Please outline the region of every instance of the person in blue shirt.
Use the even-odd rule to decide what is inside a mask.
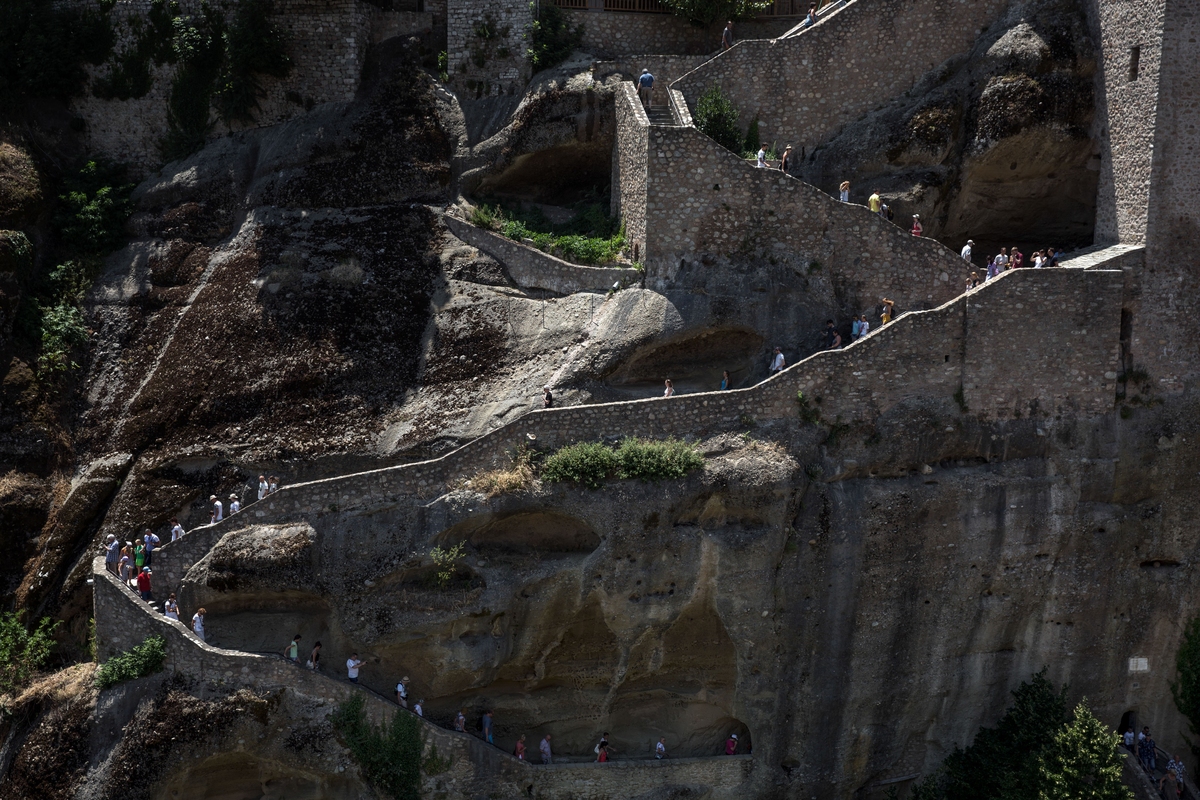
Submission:
[[[638,93],[644,107],[648,110],[652,103],[652,92],[655,81],[654,76],[650,73],[648,69],[643,69],[640,77],[638,81]]]
[[[860,335],[861,326],[861,322],[858,318],[854,318],[851,328],[851,337],[852,341],[858,339]]]
[[[731,388],[731,380],[728,371],[723,371],[723,376],[720,387],[720,390],[726,390]]]

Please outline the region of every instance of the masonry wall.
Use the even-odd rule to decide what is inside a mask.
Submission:
[[[953,402],[961,387],[970,415],[998,419],[1060,414],[1099,415],[1112,412],[1115,397],[1117,352],[1124,273],[1112,270],[1059,268],[1014,270],[935,309],[909,313],[842,350],[819,352],[770,379],[748,389],[534,411],[436,460],[288,486],[215,526],[205,526],[187,534],[183,541],[165,545],[155,559],[175,559],[171,575],[186,571],[187,558],[200,558],[223,533],[248,524],[268,524],[393,502],[429,502],[460,480],[502,464],[516,446],[532,442],[546,450],[570,443],[625,437],[700,437],[737,428],[746,414],[762,422],[785,419],[801,425],[797,390],[813,400],[826,420],[869,423],[899,404],[912,401]],[[190,553],[185,559],[172,553],[175,548]]]
[[[756,766],[752,756],[650,760],[619,760],[606,765],[579,763],[544,766],[521,761],[471,735],[450,731],[423,720],[422,731],[427,746],[436,746],[440,757],[452,759],[451,772],[444,778],[452,778],[463,795],[509,798],[533,796],[547,800],[621,800],[666,786],[684,785],[711,790],[712,800],[726,800],[755,795],[751,786]],[[357,693],[365,699],[367,716],[377,724],[402,711],[393,703],[358,686],[290,664],[282,659],[216,648],[200,642],[183,623],[169,620],[146,604],[105,570],[102,557],[93,561],[93,592],[98,660],[104,660],[157,634],[166,641],[166,670],[235,689],[242,686],[295,692],[314,705],[326,707],[330,712]],[[536,758],[536,742],[529,747]]]
[[[902,310],[933,307],[959,294],[965,277],[964,261],[935,240],[912,237],[908,232],[870,212],[865,206],[841,203],[825,193],[778,170],[761,169],[720,146],[693,127],[652,126],[649,130],[648,176],[646,181],[645,238],[649,282],[671,282],[678,263],[704,253],[737,255],[746,258],[790,260],[798,271],[823,270],[842,286],[853,307],[874,306],[883,296],[895,300]],[[628,229],[635,228],[636,211],[627,204],[621,212]],[[633,149],[619,138],[619,150]],[[622,198],[630,197],[622,183]]]
[[[584,266],[570,263],[530,246],[514,241],[495,233],[478,228],[462,220],[447,215],[442,218],[450,232],[463,242],[479,249],[504,264],[510,275],[521,287],[539,289],[565,295],[581,291],[608,292],[615,284],[628,285],[640,279],[640,274],[631,268]]]
[[[594,62],[592,66],[593,79],[601,82],[613,75],[619,75],[623,80],[636,82],[643,69],[648,69],[655,78],[655,86],[653,91],[652,104],[656,106],[666,105],[668,101],[668,86],[678,78],[694,69],[710,57],[706,55],[627,55],[608,60]]]
[[[534,18],[530,3],[526,0],[457,0],[447,6],[447,48],[450,83],[463,99],[523,93],[532,70],[525,55],[528,44],[527,37]]]
[[[595,56],[608,59],[643,53],[671,55],[714,55],[720,51],[721,35],[726,21],[719,21],[705,27],[698,27],[673,14],[626,12],[596,10],[563,9],[572,26],[584,25],[583,50]],[[792,17],[763,18],[734,24],[738,39],[768,39],[780,36],[800,22],[802,18]]]
[[[614,102],[617,121],[617,134],[612,157],[612,184],[617,190],[612,193],[612,213],[624,221],[627,240],[639,259],[645,260],[646,253],[647,185],[649,133],[650,129],[647,115],[638,99],[632,83],[623,82],[618,88]]]
[[[358,0],[276,0],[274,20],[288,36],[293,69],[285,79],[259,76],[265,92],[252,127],[272,125],[302,114],[314,104],[349,101],[356,95],[368,45],[374,40],[428,28],[430,15],[405,12],[383,12]],[[84,119],[88,148],[113,160],[128,163],[138,178],[162,163],[159,144],[168,126],[167,108],[175,65],[152,66],[153,84],[145,97],[127,100],[105,100],[88,94],[71,102],[72,111]],[[151,0],[117,0],[110,14],[115,36],[114,53],[121,53],[135,43],[134,27],[147,18]],[[184,15],[200,14],[200,0],[181,0],[179,6]],[[110,64],[88,67],[92,81],[101,80],[110,75]],[[248,127],[237,123],[230,127],[218,122],[211,133],[215,136]],[[77,5],[99,10],[98,0],[78,0]],[[232,19],[236,4],[227,9],[227,17]]]
[[[918,78],[953,56],[968,51],[984,27],[997,20],[1009,0],[869,0],[856,0],[840,10],[829,12],[813,27],[779,40],[742,41],[676,82],[693,110],[700,95],[712,85],[719,85],[737,108],[744,123],[758,117],[763,141],[793,142],[797,151],[826,141],[837,130],[883,102],[911,88]]]
[[[1088,12],[1093,41],[1099,43],[1096,75],[1097,133],[1101,148],[1101,169],[1098,188],[1095,235],[1096,242],[1142,242],[1146,240],[1152,161],[1155,152],[1162,54],[1162,37],[1166,0],[1088,0]],[[1135,80],[1130,73],[1133,47],[1139,47],[1138,72]]]

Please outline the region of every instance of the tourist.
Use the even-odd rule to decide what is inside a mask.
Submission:
[[[206,641],[204,625],[204,618],[206,614],[206,608],[200,607],[192,618],[192,629],[195,634],[202,642]]]
[[[601,751],[609,746],[609,734],[606,730],[602,735],[601,739],[594,748],[594,753],[598,755]]]
[[[146,566],[146,550],[145,545],[141,540],[137,540],[133,550],[134,558],[134,564],[138,575],[144,566]]]
[[[731,733],[725,744],[725,754],[727,756],[736,754],[736,750],[738,745],[738,737],[736,733]]]
[[[240,510],[240,503],[236,493],[231,493],[229,497],[229,513],[230,515],[238,513]]]
[[[910,232],[912,236],[917,237],[922,236],[923,230],[920,220],[919,214],[912,214],[912,226]]]
[[[889,221],[893,221],[894,217],[894,213],[889,205],[885,203],[881,207],[880,215],[884,218]]]
[[[966,289],[969,290],[974,288],[980,285],[981,281],[977,272],[972,270],[966,281]]]
[[[1144,728],[1144,735],[1138,743],[1138,755],[1144,769],[1153,774],[1156,770],[1156,746],[1148,727]]]
[[[454,730],[460,732],[465,732],[466,720],[465,709],[461,709],[456,716],[453,724],[454,726]]]
[[[1184,773],[1183,762],[1173,755],[1169,755],[1169,759],[1166,768],[1167,770],[1175,772],[1177,777],[1180,780],[1181,784]]]
[[[1011,249],[1011,269],[1019,269],[1023,267],[1024,263],[1024,257],[1017,247],[1013,246]]]
[[[962,249],[960,254],[963,260],[970,262],[972,257],[974,242],[969,239]]]
[[[825,330],[823,334],[825,345],[825,349],[830,350],[839,348],[841,345],[841,338],[840,334],[836,329],[832,320],[827,320]]]
[[[552,763],[552,753],[550,740],[552,735],[546,734],[539,746],[539,750],[541,755],[542,763],[548,765]]]
[[[870,330],[870,324],[865,314],[860,316],[859,339],[867,336]]]
[[[548,385],[543,387],[543,408],[553,408],[554,401],[550,386]]]
[[[652,95],[655,79],[648,69],[643,69],[638,81],[638,93],[644,108],[648,111],[652,104]]]
[[[105,551],[105,569],[114,575],[119,575],[119,567],[121,552],[121,547],[120,543],[113,534],[108,534],[106,538]]]
[[[405,675],[397,684],[395,690],[396,700],[397,704],[403,708],[408,708],[407,697],[408,693],[407,686],[409,682],[409,678]]]
[[[182,537],[185,533],[185,532],[177,518],[171,518],[171,528],[170,530],[172,542],[176,541]]]
[[[772,376],[783,371],[786,365],[785,360],[780,347],[776,347],[774,350],[774,354],[769,371]]]
[[[517,741],[514,751],[514,755],[520,760],[525,760],[526,744],[525,746],[526,734],[521,734]]]
[[[143,535],[143,539],[145,552],[145,566],[152,566],[152,556],[155,549],[159,546],[161,542],[160,538],[149,529],[146,529]]]
[[[1132,727],[1129,727],[1123,735],[1123,743],[1126,748],[1132,752],[1134,749],[1134,745],[1135,735]]]
[[[1007,248],[1002,247],[999,254],[994,258],[999,272],[1003,272],[1008,268],[1009,258],[1007,254]]]
[[[210,525],[219,522],[223,519],[224,513],[222,504],[215,494],[210,497],[211,510],[210,517]]]
[[[297,633],[291,642],[285,649],[285,655],[288,660],[294,663],[298,664],[299,656],[299,642],[301,638],[301,634]]]
[[[306,663],[306,667],[314,671],[319,671],[320,667],[320,660],[322,644],[320,641],[316,641],[310,655],[310,657]]]
[[[882,216],[881,211],[882,207],[881,204],[881,200],[878,189],[875,189],[868,199],[868,206],[871,211]]]
[[[663,397],[666,398],[673,396],[674,392],[672,380],[666,379],[664,383],[664,392]]]
[[[757,168],[767,168],[765,146],[760,146],[757,152],[756,157],[757,160],[756,165]]]
[[[413,712],[419,717],[423,717],[423,707],[424,699],[418,699],[414,705]]]
[[[121,580],[128,586],[133,578],[133,556],[132,543],[126,542],[121,551],[121,556],[119,560],[119,572]]]
[[[1000,274],[1000,268],[995,257],[994,257],[989,260],[986,272],[986,281],[989,281]]]
[[[356,684],[358,683],[360,668],[366,663],[358,659],[358,653],[352,653],[346,663],[346,667],[349,681]]]
[[[730,376],[728,370],[723,371],[723,375],[720,386],[720,390],[724,391],[725,390],[732,388]]]
[[[816,5],[815,3],[809,5],[810,6],[804,22],[802,23],[803,27],[809,27],[817,22],[818,15]]]
[[[1182,796],[1183,790],[1181,785],[1174,770],[1168,770],[1166,774],[1160,780],[1158,786],[1160,794],[1163,794],[1165,784],[1168,792],[1173,791],[1177,798]],[[1164,795],[1169,798],[1170,794]]]
[[[791,164],[791,159],[792,145],[788,144],[783,152],[780,163],[780,170],[788,174]]]
[[[855,341],[859,338],[860,334],[861,323],[858,317],[852,317],[851,334],[851,338],[852,342]]]
[[[655,758],[660,760],[666,757],[665,737],[661,737],[655,747]]]
[[[278,482],[278,478],[272,475],[269,480],[269,494],[276,493],[279,489]]]
[[[733,23],[729,20],[722,34],[722,38],[721,43],[723,51],[731,48],[734,44]]]
[[[1031,255],[1031,260],[1034,268],[1042,268],[1044,261],[1044,255],[1042,251],[1036,251]]]
[[[596,761],[598,763],[607,763],[609,759],[608,747],[606,743],[603,743],[599,746]]]
[[[168,598],[164,606],[164,614],[168,619],[179,620],[179,608],[175,593],[170,593]]]
[[[1054,248],[1050,247],[1046,249],[1046,263],[1043,265],[1049,267],[1054,267],[1058,266],[1059,255]]]
[[[883,310],[881,317],[883,326],[887,324],[893,319],[895,308],[895,302],[886,298],[882,298]]]
[[[148,602],[152,602],[151,579],[151,568],[145,566],[138,575],[137,580],[137,588],[142,600]]]
[[[849,203],[850,183],[848,180],[844,180],[839,186],[839,198],[841,203]]]
[[[493,712],[489,709],[484,712],[481,722],[483,737],[487,743],[494,744]]]
[[[257,499],[261,500],[265,498],[269,491],[269,485],[264,475],[260,475],[258,479],[258,488]]]

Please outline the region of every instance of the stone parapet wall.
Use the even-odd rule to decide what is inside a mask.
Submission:
[[[636,82],[643,69],[648,69],[655,78],[655,84],[651,103],[656,106],[667,104],[668,86],[678,78],[694,69],[708,59],[709,55],[632,55],[608,60],[597,61],[591,66],[594,80],[602,82],[610,76],[617,75],[624,80]]]
[[[776,169],[758,169],[690,126],[654,126],[649,129],[645,202],[645,257],[649,286],[665,286],[674,280],[681,260],[696,258],[698,254],[740,254],[746,258],[790,260],[801,273],[823,270],[842,285],[852,308],[874,307],[884,296],[896,301],[901,309],[930,308],[959,294],[966,272],[961,258],[935,240],[915,237],[860,205],[846,204]],[[631,197],[639,187],[620,183],[623,217],[628,231],[639,228]],[[622,156],[635,149],[637,141],[617,145]],[[624,133],[618,110],[618,134]]]
[[[528,37],[534,18],[531,4],[525,0],[505,0],[501,3],[484,0],[459,0],[447,6],[447,52],[450,83],[463,99],[523,93],[532,72],[525,52],[529,44]]]
[[[422,31],[430,27],[431,14],[412,12],[384,12],[359,0],[276,0],[274,20],[287,36],[293,67],[291,74],[283,79],[259,76],[264,92],[252,125],[216,123],[210,136],[219,136],[233,131],[276,124],[303,114],[315,104],[351,101],[357,92],[368,46],[390,36]],[[89,149],[117,161],[129,164],[136,177],[141,177],[163,162],[159,146],[168,126],[168,106],[176,65],[152,66],[153,84],[145,96],[127,100],[105,100],[90,94],[72,100],[70,109],[83,119]],[[115,36],[114,53],[122,53],[136,42],[135,28],[145,23],[151,6],[150,0],[117,0],[110,14]],[[200,15],[201,0],[180,0],[179,7],[184,15]],[[92,82],[106,78],[111,69],[108,63],[88,68]],[[100,11],[99,0],[75,0],[74,5]],[[225,9],[230,20],[236,12],[236,2]]]
[[[693,111],[700,94],[717,84],[738,109],[743,126],[757,116],[763,141],[793,142],[797,152],[827,141],[834,132],[887,100],[911,89],[917,79],[953,56],[970,50],[983,28],[995,22],[1010,0],[858,0],[839,10],[827,13],[815,26],[777,40],[744,40],[677,81]]]
[[[1094,416],[1113,411],[1124,274],[1118,270],[1024,269],[1009,272],[935,309],[909,313],[844,349],[819,352],[759,385],[746,389],[534,411],[438,459],[288,486],[218,525],[200,527],[184,537],[199,537],[195,544],[179,542],[162,547],[166,559],[174,547],[190,554],[174,561],[173,575],[187,572],[186,559],[206,551],[222,534],[247,524],[267,524],[400,501],[427,502],[481,471],[506,463],[507,455],[522,443],[550,449],[577,441],[617,440],[623,437],[700,437],[738,428],[746,415],[761,422],[788,421],[802,425],[796,392],[803,391],[827,421],[869,424],[902,402],[923,401],[954,403],[958,394],[972,416],[997,419],[1060,414]]]
[[[757,765],[750,755],[721,758],[616,761],[609,764],[576,763],[545,766],[523,762],[474,736],[441,728],[424,719],[421,728],[426,747],[436,746],[439,757],[451,759],[450,773],[442,775],[443,783],[452,779],[463,795],[508,798],[535,796],[547,800],[621,800],[666,786],[684,785],[706,789],[713,800],[730,800],[751,795]],[[170,620],[149,606],[104,569],[103,558],[95,558],[92,567],[97,656],[101,662],[152,637],[161,636],[166,644],[166,671],[220,684],[231,691],[242,687],[293,692],[315,706],[327,708],[329,712],[355,695],[363,697],[368,718],[378,725],[401,711],[395,704],[362,687],[296,666],[282,659],[213,647],[199,641],[182,622]],[[537,742],[530,743],[530,753],[537,758]]]
[[[683,18],[670,14],[571,9],[563,10],[572,27],[582,24],[584,28],[583,51],[604,59],[622,58],[631,54],[652,53],[667,55],[714,55],[719,52],[725,20],[703,27],[693,25]],[[738,39],[769,39],[781,36],[800,21],[795,17],[764,18],[736,23],[735,29]]]
[[[616,284],[626,286],[640,279],[640,274],[631,268],[582,266],[568,262],[529,246],[509,239],[493,232],[484,230],[462,220],[447,215],[443,218],[447,227],[456,238],[488,254],[504,265],[515,282],[525,289],[538,289],[565,295],[582,291],[607,292]]]
[[[636,251],[635,260],[644,260],[646,249],[646,212],[649,121],[647,115],[638,98],[632,83],[624,82],[616,89],[615,110],[617,122],[617,134],[612,157],[612,214],[624,220],[626,237],[632,251]]]

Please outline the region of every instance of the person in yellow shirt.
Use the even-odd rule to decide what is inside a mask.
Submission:
[[[881,209],[881,199],[877,190],[875,190],[869,198],[868,203],[870,210],[874,213],[879,214]]]

